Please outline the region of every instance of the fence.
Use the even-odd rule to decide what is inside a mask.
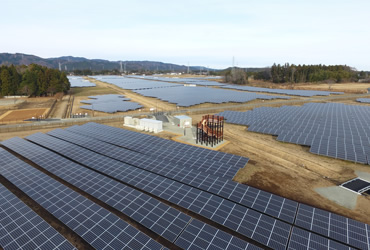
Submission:
[[[84,124],[88,122],[105,123],[116,122],[123,122],[124,118],[123,116],[111,116],[109,117],[99,117],[85,118],[69,119],[54,121],[42,121],[23,124],[7,125],[0,126],[0,133],[16,132],[25,131],[37,130],[51,128],[56,128],[67,127],[75,125],[80,125]]]

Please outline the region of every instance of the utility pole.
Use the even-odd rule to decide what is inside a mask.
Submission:
[[[189,67],[189,63],[188,61],[187,74],[191,73],[190,72]]]

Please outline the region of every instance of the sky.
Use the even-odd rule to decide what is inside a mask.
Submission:
[[[128,0],[83,1],[75,0],[2,0],[0,6],[0,52],[33,54],[44,58],[64,56],[73,56],[116,61],[135,60],[158,61],[183,65],[196,65],[219,69],[232,66],[234,57],[234,65],[241,67],[263,67],[270,66],[274,63],[307,64],[345,64],[360,70],[370,70],[370,0],[309,0],[260,0],[224,1],[212,0],[192,1],[142,0],[138,1]]]

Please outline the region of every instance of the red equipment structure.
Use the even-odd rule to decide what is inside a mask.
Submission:
[[[204,116],[203,116],[201,121],[197,124],[197,129],[196,138],[197,136],[196,142],[201,144],[205,143],[208,147],[208,143],[212,146],[217,144],[222,141],[223,141],[224,123],[224,116],[206,115]]]

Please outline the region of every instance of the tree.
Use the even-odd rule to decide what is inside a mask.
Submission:
[[[5,68],[1,70],[1,74],[0,76],[2,84],[2,87],[1,92],[2,96],[4,96],[9,95],[11,83],[11,78],[9,72],[7,68]]]

